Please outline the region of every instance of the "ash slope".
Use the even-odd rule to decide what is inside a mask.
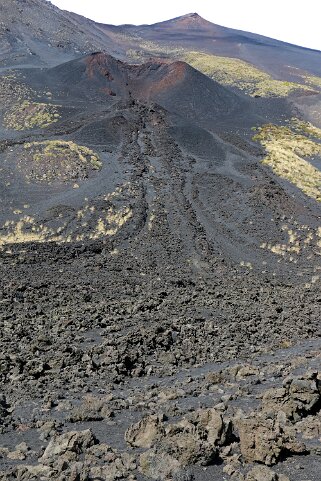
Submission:
[[[241,96],[211,80],[183,62],[166,63],[152,62],[138,66],[128,65],[105,54],[97,53],[47,70],[24,70],[24,88],[34,96],[28,108],[39,108],[48,104],[36,102],[42,87],[43,101],[50,90],[50,107],[58,109],[58,118],[47,127],[39,130],[22,127],[19,131],[10,122],[3,135],[13,135],[10,142],[4,140],[2,157],[4,173],[2,183],[3,207],[2,217],[3,243],[19,237],[20,223],[24,223],[23,232],[28,239],[28,229],[34,227],[40,236],[48,234],[45,238],[55,240],[58,230],[65,233],[57,239],[65,241],[69,238],[82,240],[82,230],[94,230],[93,239],[98,236],[105,210],[115,189],[122,189],[139,174],[137,193],[133,188],[133,199],[124,200],[122,208],[131,209],[125,230],[140,227],[153,215],[153,199],[158,197],[151,178],[159,178],[162,194],[171,189],[167,177],[173,176],[180,185],[181,197],[174,203],[190,205],[192,217],[217,253],[227,250],[235,261],[256,267],[270,273],[288,271],[287,258],[280,264],[274,254],[260,247],[268,238],[271,243],[278,243],[282,237],[282,226],[287,222],[309,223],[311,229],[317,229],[317,206],[301,197],[299,192],[294,199],[265,171],[259,167],[253,155],[258,153],[258,147],[246,138],[252,126],[265,122],[270,111],[270,120],[276,120],[287,111],[291,117],[291,109],[284,100],[275,101],[269,108],[267,102]],[[77,163],[75,148],[84,145],[100,157],[100,168],[83,172]],[[303,259],[290,267],[308,282],[315,272],[314,260],[307,263],[308,251]],[[187,253],[191,247],[187,233],[188,223],[177,205],[182,245],[186,243]],[[50,162],[56,154],[62,155],[70,150],[74,154],[68,165]],[[23,112],[14,103],[12,116],[18,121]],[[137,217],[131,206],[137,196]],[[160,164],[159,157],[165,157],[167,168]],[[90,203],[102,204],[101,211]],[[125,166],[129,158],[135,167]],[[296,219],[292,219],[293,211],[299,214]],[[89,215],[85,223],[83,210]],[[172,216],[170,205],[165,210]],[[269,202],[269,190],[274,191]],[[93,207],[95,214],[90,218]]]
[[[1,32],[0,43],[1,47],[0,58],[0,66],[4,68],[12,66],[46,66],[55,65],[76,57],[86,52],[91,52],[101,48],[113,49],[113,39],[106,34],[102,34],[95,26],[93,22],[61,10],[54,6],[48,0],[13,0],[9,2],[1,0],[0,4],[1,18]]]
[[[320,52],[289,44],[259,35],[219,26],[208,21],[201,17],[196,12],[152,25],[134,26],[123,26],[118,28],[130,34],[139,36],[147,41],[153,41],[160,44],[171,45],[175,48],[183,48],[208,52],[217,55],[242,59],[262,68],[278,77],[286,72],[286,66],[290,66],[309,70],[316,75],[320,75]]]
[[[21,65],[38,66],[53,66],[92,51],[105,50],[115,57],[125,61],[132,61],[131,52],[137,50],[146,54],[168,56],[171,50],[181,49],[199,51],[221,56],[242,59],[278,78],[285,80],[296,80],[298,72],[304,74],[321,75],[320,64],[320,52],[299,47],[258,35],[231,29],[211,23],[194,13],[152,25],[134,26],[129,25],[117,26],[100,24],[75,14],[58,9],[46,0],[15,0],[8,2],[1,0],[1,43],[0,66],[4,68]]]
[[[76,102],[85,97],[91,100],[100,96],[106,104],[111,101],[135,99],[145,103],[154,102],[161,106],[169,112],[205,125],[211,128],[218,119],[223,123],[225,119],[230,120],[245,110],[249,116],[248,125],[254,125],[256,117],[260,118],[250,102],[202,74],[184,62],[172,62],[153,60],[141,65],[130,65],[122,62],[104,53],[96,53],[89,56],[63,64],[46,72],[40,82],[46,82],[51,90],[59,88],[70,97],[74,97]],[[39,73],[35,75],[39,78]]]
[[[307,478],[317,481],[320,464],[318,438],[320,419],[320,374],[315,374],[319,365],[320,310],[318,236],[320,205],[261,164],[263,151],[252,140],[252,127],[269,122],[277,123],[298,114],[292,103],[283,99],[253,99],[216,83],[184,63],[152,60],[144,65],[130,65],[105,54],[97,53],[66,62],[51,68],[15,70],[2,76],[0,213],[1,337],[1,475],[3,479],[149,479],[204,479],[203,464],[209,464],[208,473],[220,481],[230,472],[253,481],[249,472],[254,465],[280,463],[257,475],[298,481],[302,467]],[[146,438],[142,416],[158,415],[147,422],[156,438],[147,429],[148,447],[139,445],[126,430]],[[244,441],[252,431],[258,431],[259,459]],[[295,234],[301,250],[293,252],[291,240]],[[206,419],[219,422],[219,435]],[[272,248],[285,245],[280,255]],[[179,447],[189,445],[188,456]],[[261,404],[256,396],[266,396]]]
[[[127,37],[128,44],[132,43],[132,47],[135,47],[134,38],[149,41],[177,48],[197,49],[218,55],[240,58],[267,69],[278,76],[287,64],[309,70],[317,75],[321,73],[319,65],[320,55],[319,51],[304,48],[259,35],[228,28],[210,22],[195,13],[191,13],[186,15],[151,25],[143,25],[139,26],[129,25],[115,26],[96,23],[96,27],[109,36],[111,31],[115,34],[120,33]],[[140,46],[144,50],[144,45]]]

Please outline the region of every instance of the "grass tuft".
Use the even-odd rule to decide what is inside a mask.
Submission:
[[[29,181],[43,182],[50,183],[57,181],[62,182],[74,181],[80,179],[87,179],[91,170],[100,170],[102,166],[102,162],[96,153],[87,147],[79,145],[71,141],[57,140],[48,140],[48,141],[25,143],[24,150],[22,158],[19,163],[19,167]]]
[[[36,128],[45,128],[58,121],[60,117],[57,107],[53,105],[44,103],[37,103],[26,100],[21,103],[13,105],[6,113],[4,117],[4,126],[7,128],[19,131],[28,130]]]
[[[262,163],[270,166],[275,174],[289,181],[296,186],[309,197],[313,198],[319,202],[321,201],[321,172],[309,162],[306,158],[312,158],[321,154],[321,144],[315,139],[321,139],[321,131],[309,123],[300,121],[296,119],[292,119],[288,126],[279,126],[271,124],[267,124],[258,128],[258,133],[252,138],[260,143],[266,150],[267,154]]]

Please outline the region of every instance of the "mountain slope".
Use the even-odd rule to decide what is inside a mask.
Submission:
[[[223,56],[243,59],[265,70],[274,75],[288,75],[286,65],[308,70],[317,75],[321,75],[320,58],[320,52],[289,44],[259,35],[219,26],[205,20],[196,13],[192,13],[175,19],[151,25],[141,26],[122,26],[123,31],[138,35],[145,40],[152,41],[157,44],[171,46],[176,49],[180,47],[189,50],[197,50]]]
[[[121,60],[134,60],[151,55],[172,56],[184,60],[183,56],[193,50],[209,54],[240,59],[282,80],[302,82],[302,75],[321,75],[320,60],[320,52],[294,46],[258,35],[222,27],[207,21],[195,13],[153,25],[133,26],[129,25],[117,26],[99,24],[72,13],[59,10],[46,0],[27,0],[23,2],[16,0],[9,2],[0,0],[1,16],[0,63],[3,67],[13,65],[55,65],[76,57],[80,54],[104,49]]]
[[[1,25],[0,46],[0,66],[21,65],[39,66],[44,65],[54,65],[80,55],[82,53],[89,52],[102,48],[112,47],[112,42],[107,34],[102,35],[92,22],[76,15],[61,11],[47,0],[13,0],[9,2],[0,0]]]
[[[249,113],[251,109],[251,101],[231,91],[218,83],[213,81],[184,62],[166,62],[153,60],[141,65],[131,65],[120,61],[104,53],[94,53],[88,56],[62,64],[43,73],[43,80],[51,90],[59,88],[71,96],[92,98],[100,96],[107,102],[113,100],[134,98],[146,103],[155,102],[170,112],[192,119],[210,127],[218,119],[222,122],[235,116],[243,110]],[[255,115],[248,120],[252,126],[255,122]]]
[[[217,26],[193,14],[150,26],[105,26],[55,8],[40,0],[0,1],[3,34],[1,38],[0,109],[0,481],[145,480],[225,481],[230,474],[241,481],[284,481],[319,480],[321,419],[320,330],[321,234],[321,136],[320,81],[296,66],[288,83],[287,60],[312,66],[320,54]],[[272,51],[276,52],[279,81],[269,74]]]

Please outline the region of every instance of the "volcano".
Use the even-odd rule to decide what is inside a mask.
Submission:
[[[319,452],[321,387],[320,361],[321,149],[321,53],[213,24],[194,13],[152,25],[104,25],[61,10],[44,0],[0,1],[1,23],[0,50],[0,268],[1,278],[0,301],[0,480],[188,480],[223,479],[298,481],[303,477],[317,480],[321,467]]]

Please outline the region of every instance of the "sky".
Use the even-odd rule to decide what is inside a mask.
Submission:
[[[138,0],[116,0],[112,2],[107,0],[51,0],[51,2],[60,8],[75,12],[102,23],[118,25],[127,23],[132,24],[150,24],[169,19],[192,12],[196,12],[211,22],[228,27],[256,33],[302,46],[321,50],[321,30],[320,26],[321,6],[320,0],[307,0],[303,1],[289,0],[190,0],[162,0],[158,1]]]

